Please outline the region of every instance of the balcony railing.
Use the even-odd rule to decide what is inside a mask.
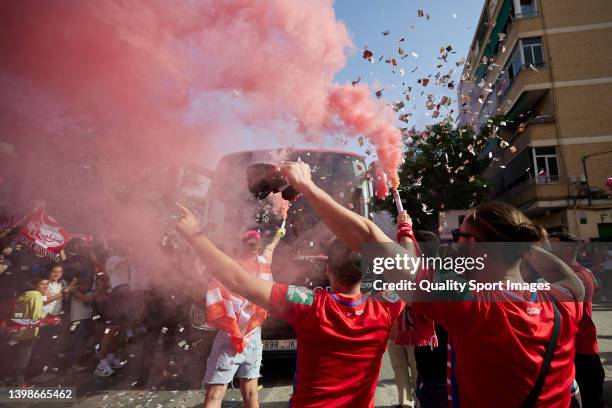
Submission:
[[[519,178],[513,182],[506,185],[500,188],[496,191],[492,191],[491,197],[496,200],[500,200],[502,201],[507,200],[528,188],[535,185],[550,184],[559,184],[561,181],[559,175],[545,176],[533,176],[532,174],[526,173],[524,176]]]
[[[555,184],[560,183],[560,176],[558,175],[553,175],[549,176],[543,175],[539,175],[535,176],[536,184]]]

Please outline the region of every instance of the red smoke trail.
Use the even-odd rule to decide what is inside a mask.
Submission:
[[[289,206],[289,201],[283,199],[280,193],[274,193],[270,194],[269,198],[271,202],[274,212],[279,215],[281,219],[286,220],[287,218]]]
[[[331,111],[338,116],[352,134],[357,135],[365,135],[376,148],[378,158],[385,173],[395,189],[400,184],[397,170],[402,158],[401,146],[401,133],[393,124],[393,116],[390,108],[381,106],[371,96],[370,88],[362,85],[354,86],[335,86],[330,93],[329,104]],[[388,194],[388,190],[377,188],[379,198],[384,198]]]

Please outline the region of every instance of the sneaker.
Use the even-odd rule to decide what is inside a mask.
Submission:
[[[113,355],[107,355],[106,360],[109,366],[113,369],[119,369],[124,367],[127,365],[127,361],[122,361],[115,356]]]
[[[114,372],[113,370],[108,363],[104,360],[102,361],[100,361],[100,362],[94,371],[94,375],[102,377],[106,377],[111,376]]]

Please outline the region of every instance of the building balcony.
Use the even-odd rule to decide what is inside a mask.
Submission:
[[[535,183],[538,184],[559,184],[560,182],[560,176],[558,175],[553,175],[549,176],[543,175],[537,175],[535,179]]]
[[[521,152],[526,148],[544,146],[549,146],[556,143],[557,138],[556,136],[555,117],[542,115],[526,120],[524,129],[520,131],[515,127],[508,127],[504,129],[500,135],[505,141],[514,147],[516,151]],[[501,164],[510,164],[518,155],[511,150],[500,146],[498,139],[491,139],[481,151],[479,158],[486,158],[490,153],[501,160]],[[491,179],[493,172],[485,171],[485,176]],[[527,163],[523,162],[527,168],[532,159]]]
[[[511,112],[519,100],[523,93],[530,93],[529,98],[535,103],[543,96],[550,87],[550,82],[549,74],[544,63],[537,66],[529,66],[523,65],[501,96],[499,104],[505,110],[504,114]]]
[[[484,175],[489,181],[491,188],[491,198],[496,200],[505,201],[519,207],[535,201],[546,200],[558,200],[567,197],[567,181],[559,175],[560,164],[558,158],[557,147],[544,142],[539,146],[538,141],[531,141],[537,133],[550,138],[554,129],[553,123],[527,125],[526,131],[516,134],[514,144],[519,148],[518,153],[513,154],[504,150],[498,152],[496,156],[500,158],[502,166],[495,166],[488,168]]]
[[[495,200],[507,202],[518,208],[524,207],[534,202],[541,201],[557,201],[567,198],[567,187],[565,183],[562,183],[560,176],[538,176],[528,178],[494,197]]]
[[[512,4],[514,0],[505,0],[496,4],[494,16],[495,22],[492,29],[488,30],[478,29],[475,35],[474,46],[471,48],[467,58],[468,62],[467,66],[479,68],[477,73],[478,81],[483,78],[490,82],[495,82],[500,70],[499,68],[488,71],[484,71],[486,64],[480,64],[483,56],[495,59],[499,63],[503,64],[520,38],[525,36],[525,33],[539,32],[543,30],[543,25],[536,4],[524,5]],[[501,35],[505,36],[504,40],[499,40]],[[505,52],[501,51],[505,48]]]

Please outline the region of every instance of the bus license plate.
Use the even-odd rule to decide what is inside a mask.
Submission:
[[[283,340],[263,340],[263,351],[282,350],[297,350],[297,339],[285,339]]]

